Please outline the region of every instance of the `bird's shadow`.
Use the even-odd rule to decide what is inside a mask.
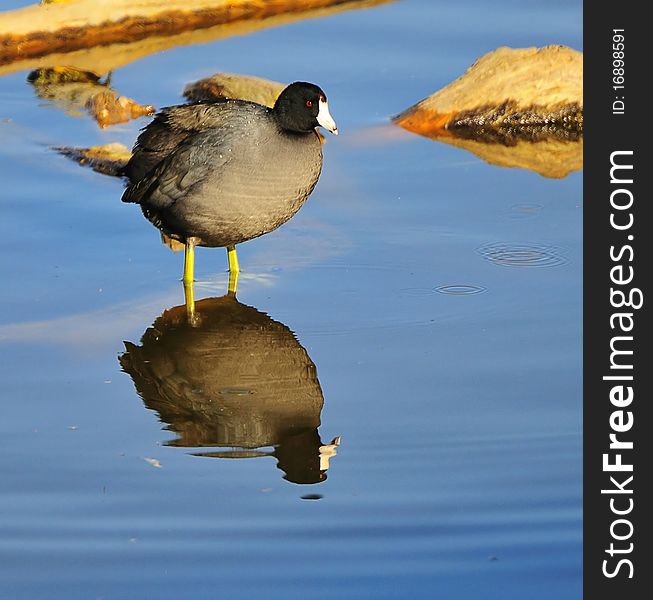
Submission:
[[[231,458],[274,456],[287,481],[309,485],[325,480],[330,458],[335,455],[340,439],[336,438],[326,445],[322,443],[318,430],[324,400],[315,365],[290,329],[257,309],[239,302],[233,293],[220,297],[208,298],[168,309],[144,332],[139,345],[125,341],[126,350],[119,358],[122,368],[133,380],[136,390],[147,408],[156,411],[167,429],[178,435],[166,445],[193,448],[196,456]]]

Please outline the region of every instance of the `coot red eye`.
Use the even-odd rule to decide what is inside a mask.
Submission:
[[[306,106],[309,107],[311,107],[313,103],[311,102],[313,101],[307,100],[306,102]]]

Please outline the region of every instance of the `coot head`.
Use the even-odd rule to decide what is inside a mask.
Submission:
[[[325,93],[316,85],[304,82],[295,82],[286,87],[278,97],[273,110],[279,123],[284,130],[296,132],[308,132],[320,125],[336,135],[338,134],[337,126],[330,114]]]

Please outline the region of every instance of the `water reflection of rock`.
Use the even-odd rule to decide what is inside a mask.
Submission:
[[[526,169],[548,178],[564,178],[573,172],[580,171],[583,167],[583,140],[569,141],[554,138],[535,142],[520,140],[511,145],[447,136],[440,137],[433,135],[431,139],[461,148],[474,154],[489,164],[502,167]]]
[[[330,457],[334,455],[339,439],[323,446],[318,433],[323,397],[315,366],[290,329],[254,308],[240,303],[232,296],[199,300],[195,305],[195,314],[191,324],[185,306],[178,306],[164,312],[143,335],[140,347],[126,341],[126,351],[120,358],[121,366],[131,377],[145,405],[158,413],[161,419],[179,437],[167,443],[174,446],[231,448],[230,450],[198,452],[199,456],[239,458],[266,455],[274,455],[287,480],[297,483],[316,483],[325,479]],[[256,449],[274,446],[271,452]]]
[[[51,68],[39,68],[28,74],[28,82],[32,84],[37,95],[41,98],[52,102],[63,109],[71,116],[83,116],[86,111],[94,118],[100,127],[126,122],[141,116],[154,114],[154,107],[150,105],[141,105],[131,99],[119,94],[110,87],[110,73],[103,82],[98,74],[88,71],[58,66]]]

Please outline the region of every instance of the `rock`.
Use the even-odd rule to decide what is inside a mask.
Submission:
[[[184,90],[183,94],[189,101],[204,102],[220,99],[243,99],[272,107],[280,93],[287,84],[252,76],[227,73],[217,73],[212,76],[187,85]]]
[[[542,48],[510,49],[500,48],[482,57],[459,78],[444,88],[401,113],[393,119],[395,123],[411,132],[468,149],[493,164],[531,169],[547,177],[563,177],[571,171],[582,168],[582,136],[583,122],[582,53],[563,46],[549,46]]]
[[[115,176],[120,176],[122,169],[127,163],[131,155],[131,151],[123,145],[118,143],[112,143],[104,145],[87,148],[67,147],[55,147],[52,149],[84,166],[89,166],[95,171],[106,175]]]

